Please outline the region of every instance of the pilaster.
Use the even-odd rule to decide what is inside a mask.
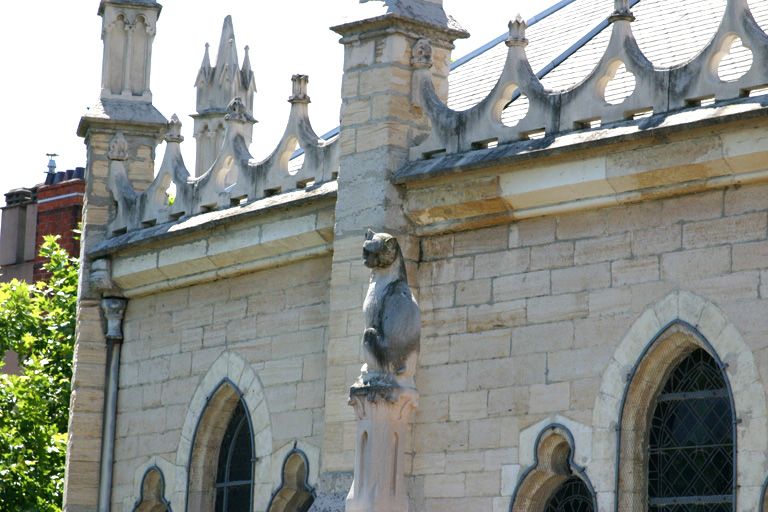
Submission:
[[[453,26],[443,12],[441,1],[412,0],[403,2],[386,2],[378,16],[335,27],[345,51],[341,115],[341,153],[331,285],[330,332],[327,354],[326,411],[322,474],[352,472],[355,458],[356,426],[354,410],[347,404],[349,387],[360,374],[361,342],[363,330],[362,307],[368,282],[368,274],[362,262],[362,245],[366,228],[390,233],[399,239],[411,281],[416,286],[414,266],[419,254],[418,240],[412,236],[408,221],[403,214],[400,191],[390,183],[390,175],[407,162],[409,147],[428,130],[428,122],[420,109],[413,104],[411,90],[413,73],[420,64],[412,64],[414,45],[421,54],[420,40],[428,40],[432,49],[431,67],[437,90],[447,97],[447,78],[453,41],[468,34]],[[428,12],[430,16],[423,18],[411,16],[415,12]],[[405,462],[406,474],[411,463]]]

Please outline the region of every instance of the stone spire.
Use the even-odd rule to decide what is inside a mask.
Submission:
[[[196,174],[198,176],[204,173],[212,164],[223,141],[224,129],[224,118],[227,113],[227,107],[234,98],[240,97],[249,113],[253,110],[253,95],[256,90],[254,74],[251,65],[247,46],[245,50],[245,56],[241,67],[239,63],[233,25],[231,16],[227,16],[223,24],[215,66],[211,65],[208,43],[206,46],[202,63],[195,82],[197,90],[197,114],[192,116],[195,120],[194,133],[197,143]],[[251,143],[251,132],[249,127],[247,134],[247,142]]]
[[[210,61],[209,50],[210,45],[206,43],[202,62],[194,85],[198,88],[198,106],[201,100],[199,96],[200,92],[203,90],[203,86],[207,85],[211,80],[213,72],[213,68]]]

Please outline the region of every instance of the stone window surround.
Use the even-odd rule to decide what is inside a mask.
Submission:
[[[183,479],[176,485],[176,502],[185,504],[183,510],[191,512],[195,510],[192,498],[195,489],[204,489],[203,482],[207,474],[212,491],[214,475],[210,472],[196,473],[195,468],[212,458],[194,452],[195,439],[199,433],[198,429],[204,422],[205,412],[209,405],[220,401],[223,408],[228,405],[231,413],[237,398],[243,401],[253,434],[253,456],[256,460],[254,468],[253,499],[253,510],[262,510],[266,508],[272,493],[271,471],[272,459],[272,439],[270,418],[261,383],[256,373],[242,357],[231,351],[225,351],[214,363],[197,388],[190,403],[177,450],[176,467],[184,469],[176,474]],[[230,415],[222,412],[223,422],[225,428]],[[216,424],[210,424],[209,431],[215,430]],[[209,464],[214,470],[217,459]]]
[[[597,504],[593,487],[586,473],[584,468],[574,462],[575,446],[574,437],[568,427],[560,423],[550,423],[540,430],[534,444],[534,462],[520,475],[519,482],[511,499],[510,512],[542,512],[552,496],[567,479],[573,476],[577,477],[585,484],[593,498],[593,510],[597,512]]]
[[[152,465],[145,471],[141,480],[140,489],[140,496],[133,509],[134,512],[171,512],[170,504],[165,497],[165,479],[162,470],[156,465]]]
[[[175,465],[160,456],[154,456],[144,464],[136,468],[133,479],[134,494],[130,495],[122,502],[125,510],[131,510],[142,501],[141,491],[144,478],[147,472],[154,468],[158,469],[164,477],[165,497],[174,510],[187,511],[188,467],[192,450],[191,446],[196,427],[208,401],[225,382],[230,386],[244,391],[239,396],[244,401],[254,435],[254,449],[257,460],[254,476],[253,510],[266,510],[273,494],[279,490],[280,486],[283,461],[292,450],[299,449],[308,461],[308,484],[314,488],[318,483],[320,462],[320,448],[301,440],[293,441],[272,452],[271,422],[263,389],[256,373],[244,359],[234,352],[225,351],[219,357],[199,384],[190,403],[179,443]]]
[[[619,506],[621,510],[634,511],[647,511],[648,489],[648,455],[647,450],[651,419],[655,408],[655,400],[668,380],[671,373],[686,356],[696,349],[703,349],[713,358],[722,372],[724,364],[708,342],[691,325],[678,320],[665,327],[646,348],[637,365],[633,368],[623,403],[620,425],[620,451],[617,455],[618,477],[618,485],[620,496]],[[731,410],[734,410],[733,395],[729,381],[723,372],[723,376],[728,392]],[[736,440],[734,435],[734,453],[736,449]],[[736,475],[734,472],[734,489]]]
[[[740,479],[736,484],[736,511],[754,510],[763,496],[763,477],[757,473],[744,471],[745,466],[765,467],[768,443],[765,393],[760,381],[752,352],[736,328],[716,305],[689,292],[679,291],[671,294],[646,310],[634,323],[616,350],[604,374],[593,412],[593,448],[590,466],[602,469],[593,473],[593,481],[601,510],[635,510],[625,507],[623,495],[628,492],[645,494],[644,478],[635,479],[633,486],[616,494],[620,482],[630,481],[625,473],[633,465],[626,460],[632,453],[622,449],[623,461],[615,456],[619,433],[627,431],[615,423],[627,414],[621,404],[627,402],[629,409],[640,406],[642,400],[650,401],[654,395],[645,393],[633,402],[631,383],[642,376],[643,359],[646,354],[650,357],[662,353],[652,349],[657,342],[678,337],[681,352],[702,346],[718,360],[723,362],[725,376],[731,387],[736,421],[736,473]],[[656,372],[652,380],[663,382]],[[632,370],[637,367],[639,371],[633,375]]]
[[[272,496],[269,507],[266,509],[270,512],[275,512],[288,511],[287,506],[292,505],[292,501],[295,496],[301,493],[309,494],[314,499],[316,497],[314,487],[310,484],[311,466],[307,454],[298,447],[298,442],[294,442],[291,449],[284,454],[282,464],[280,464],[280,484]],[[302,478],[299,472],[303,469],[304,474]],[[298,460],[299,466],[291,462]],[[285,495],[282,495],[284,490],[286,490],[287,500]]]

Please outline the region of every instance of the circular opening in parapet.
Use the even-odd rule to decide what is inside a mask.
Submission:
[[[738,80],[748,72],[752,66],[753,62],[753,54],[751,50],[744,45],[741,39],[737,37],[728,45],[727,54],[722,57],[718,65],[717,71],[719,79],[725,82],[730,82]]]
[[[524,94],[521,94],[506,106],[502,112],[501,120],[504,125],[508,127],[513,127],[519,124],[526,116],[530,106],[528,97]]]
[[[293,147],[288,157],[286,164],[289,175],[293,176],[297,174],[303,165],[304,159],[304,153],[299,143],[298,139],[294,139],[289,147]]]
[[[623,103],[634,91],[636,84],[635,76],[625,68],[624,63],[621,63],[614,73],[613,77],[607,84],[603,93],[606,102],[612,105],[617,105]]]
[[[174,204],[176,197],[177,191],[177,187],[175,183],[171,182],[165,191],[167,199],[167,205],[170,206]]]

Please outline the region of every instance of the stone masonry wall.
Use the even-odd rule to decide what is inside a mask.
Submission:
[[[750,347],[761,374],[768,373],[768,184],[701,193],[607,209],[520,221],[513,224],[423,239],[419,278],[423,328],[417,385],[421,396],[413,437],[412,494],[417,510],[448,512],[472,510],[507,511],[520,469],[521,452],[531,452],[532,446],[520,446],[521,430],[558,415],[590,427],[602,377],[623,337],[641,313],[676,290],[687,290],[718,306]],[[586,464],[588,477],[610,479],[608,469]],[[764,467],[754,464],[754,475],[742,475],[739,479],[762,482]],[[754,510],[757,501],[738,505]]]
[[[195,391],[215,361],[226,351],[235,352],[250,364],[263,387],[272,431],[272,452],[296,440],[320,448],[323,437],[325,378],[330,261],[329,257],[302,261],[282,267],[130,300],[124,325],[125,335],[120,372],[113,496],[113,511],[130,510],[139,490],[135,484],[135,472],[144,470],[158,458],[175,466],[182,429]],[[173,487],[174,474],[165,474],[167,487]],[[172,500],[174,510],[182,505]]]

